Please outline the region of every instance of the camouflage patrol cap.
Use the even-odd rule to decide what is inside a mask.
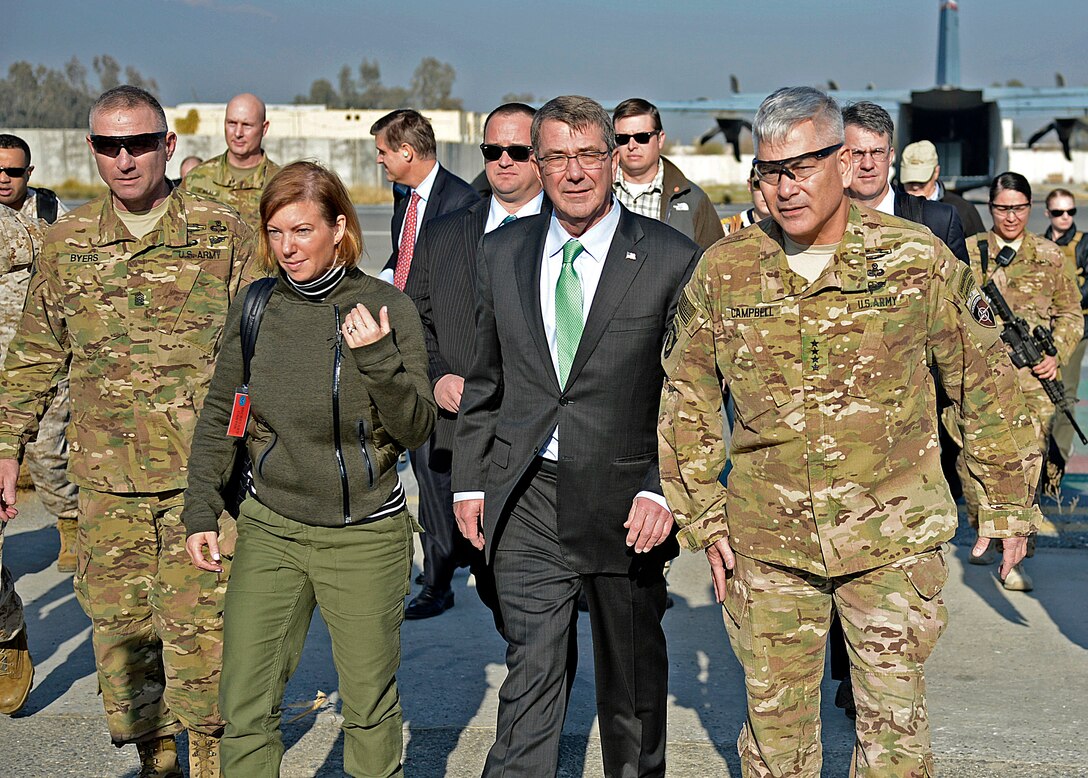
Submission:
[[[902,183],[919,183],[928,182],[932,176],[938,164],[938,154],[935,145],[927,140],[922,140],[910,144],[903,149],[900,170],[900,179]]]
[[[26,220],[13,210],[4,206],[0,206],[0,273],[5,273],[17,268],[29,266],[32,261],[36,248]],[[35,237],[40,238],[40,234]]]

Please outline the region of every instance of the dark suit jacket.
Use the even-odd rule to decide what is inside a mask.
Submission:
[[[557,497],[559,538],[566,559],[578,573],[628,573],[637,562],[625,543],[625,523],[634,495],[643,490],[660,493],[656,430],[663,376],[659,353],[680,292],[702,251],[683,235],[653,219],[635,215],[621,207],[620,219],[564,390],[560,388],[545,335],[539,289],[541,262],[550,216],[546,214],[520,220],[483,237],[477,260],[476,355],[467,378],[456,435],[453,474],[453,491],[485,491],[484,532],[490,557],[499,525],[516,498],[517,487],[558,422],[560,429],[560,454]],[[649,555],[638,555],[647,561],[675,556],[678,550],[674,535]]]
[[[417,244],[424,227],[437,217],[457,210],[478,201],[480,197],[471,186],[440,164],[434,184],[430,194],[417,237]],[[395,270],[398,254],[400,233],[410,201],[410,188],[398,186],[394,186],[394,209],[391,221],[392,253],[384,268]]]
[[[963,225],[957,211],[953,206],[910,195],[901,189],[896,188],[894,195],[894,215],[926,226],[940,239],[944,242],[956,257],[966,264],[971,264],[966,246]]]
[[[423,323],[428,356],[428,371],[432,385],[445,375],[452,373],[464,377],[469,370],[475,351],[474,297],[476,280],[475,264],[477,247],[484,232],[489,209],[490,197],[431,221],[417,240],[410,273],[405,291],[416,305]],[[435,431],[436,447],[451,451],[457,416],[439,407],[439,418]]]
[[[428,354],[428,370],[432,385],[447,374],[466,376],[475,354],[475,312],[476,256],[479,242],[485,230],[491,199],[490,195],[467,207],[435,219],[421,234],[416,244],[411,271],[405,291],[417,306],[423,325]],[[436,448],[452,452],[457,415],[440,408],[435,431]],[[549,211],[550,205],[545,197],[541,207],[544,212]]]

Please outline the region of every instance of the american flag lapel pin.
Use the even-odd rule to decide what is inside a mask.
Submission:
[[[625,259],[633,261],[637,259],[636,254],[633,252],[628,251],[630,252],[626,252],[626,256]]]

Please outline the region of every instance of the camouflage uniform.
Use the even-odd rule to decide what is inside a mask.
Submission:
[[[79,553],[75,590],[93,625],[92,639],[111,737],[118,743],[175,733],[180,726],[213,736],[221,727],[217,701],[222,605],[226,577],[194,569],[183,551],[185,533],[179,521],[191,436],[208,387],[228,304],[248,277],[253,233],[229,208],[174,190],[159,226],[136,241],[116,214],[111,196],[94,200],[63,217],[47,232],[18,330],[4,366],[5,397],[0,413],[0,457],[16,457],[34,434],[54,383],[70,366],[72,416],[69,475],[80,488]]]
[[[958,516],[940,467],[931,359],[941,368],[943,386],[968,419],[968,460],[973,474],[987,485],[981,534],[1000,538],[1031,532],[1039,514],[1030,501],[1039,463],[1033,429],[995,326],[985,326],[985,305],[968,270],[925,228],[854,205],[837,254],[812,285],[788,269],[781,230],[773,221],[729,236],[706,252],[680,300],[674,327],[663,352],[666,376],[659,430],[662,485],[680,528],[677,536],[692,550],[727,537],[738,558],[724,602],[726,629],[746,676],[749,714],[738,743],[746,776],[820,775],[819,690],[832,602],[842,617],[851,657],[851,672],[858,712],[854,767],[859,776],[921,776],[933,773],[922,669],[947,619],[940,593],[948,572],[939,546],[953,536]],[[718,481],[727,459],[721,429],[721,374],[733,394],[737,414],[725,490]]]
[[[57,385],[56,394],[40,424],[36,440],[26,446],[26,462],[39,497],[49,513],[61,519],[75,519],[77,515],[77,487],[67,480],[68,447],[65,435],[69,417],[69,386],[66,375]],[[21,315],[32,270],[28,265],[0,268],[0,360],[2,364]],[[38,222],[36,200],[31,191],[20,213]],[[68,210],[58,201],[58,211],[62,214]],[[42,222],[42,230],[49,228]]]
[[[31,263],[36,249],[41,243],[44,224],[36,220],[25,219],[8,207],[0,205],[0,273],[7,274],[18,268],[27,268]],[[7,522],[0,522],[0,643],[10,640],[22,630],[24,625],[22,601],[14,590],[14,583],[9,571],[2,563],[3,555],[3,533]]]
[[[1027,232],[1014,260],[1006,267],[999,267],[994,260],[1001,246],[993,232],[969,237],[967,244],[976,281],[980,286],[989,280],[993,281],[1015,314],[1023,318],[1032,330],[1038,325],[1051,329],[1057,350],[1056,360],[1062,369],[1079,369],[1079,365],[1066,368],[1083,335],[1084,323],[1074,266],[1067,261],[1060,247],[1044,238]],[[1017,369],[1019,383],[1037,428],[1037,446],[1042,453],[1046,450],[1055,409],[1040,382],[1029,367]],[[964,496],[971,525],[977,527],[978,505],[978,488],[966,475],[962,454],[957,460],[957,470],[964,485]],[[987,274],[982,273],[979,248],[979,240],[987,240]],[[956,444],[960,442],[959,429],[946,418],[946,425]]]
[[[235,209],[252,229],[257,230],[260,224],[259,205],[264,188],[269,180],[280,168],[265,155],[261,162],[250,175],[240,178],[235,177],[227,161],[227,154],[225,153],[196,166],[183,180],[181,188],[203,197],[218,201]]]

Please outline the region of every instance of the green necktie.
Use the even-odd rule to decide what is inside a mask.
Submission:
[[[510,214],[505,217],[500,223],[500,227],[505,225],[517,219],[515,215]]]
[[[582,290],[581,280],[573,266],[574,259],[584,250],[578,240],[570,239],[563,246],[563,263],[555,289],[555,310],[556,332],[560,385],[565,388],[570,369],[583,331]]]

